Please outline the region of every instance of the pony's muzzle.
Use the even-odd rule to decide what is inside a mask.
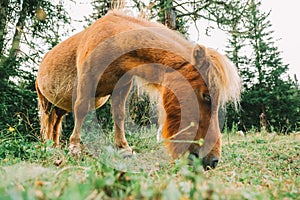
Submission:
[[[217,165],[219,161],[219,158],[214,156],[205,156],[202,160],[202,162],[204,170],[207,170],[216,168]]]
[[[219,161],[219,158],[214,156],[206,156],[202,158],[202,163],[204,170],[208,170],[216,168],[217,165]],[[192,164],[194,158],[195,159],[199,159],[200,157],[198,153],[190,152],[189,157],[188,155],[189,161],[189,163]]]

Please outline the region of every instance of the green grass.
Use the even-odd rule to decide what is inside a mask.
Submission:
[[[229,133],[223,135],[222,161],[215,170],[204,171],[199,160],[192,166],[187,165],[187,160],[184,158],[171,162],[161,145],[155,142],[155,129],[150,130],[139,130],[139,134],[133,133],[128,137],[129,143],[133,146],[137,153],[136,157],[132,159],[122,159],[117,156],[113,148],[104,148],[100,151],[89,155],[85,154],[79,158],[69,157],[67,148],[57,149],[51,149],[52,142],[44,144],[37,142],[26,142],[26,138],[20,136],[16,130],[5,134],[1,133],[0,141],[0,199],[136,199],[263,199],[300,199],[300,134],[280,135],[252,133],[245,136]],[[111,142],[111,133],[106,140]]]

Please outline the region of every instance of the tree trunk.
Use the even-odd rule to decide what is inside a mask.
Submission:
[[[1,63],[0,68],[1,66],[1,73],[0,71],[1,80],[7,81],[10,77],[17,76],[18,72],[16,61],[17,55],[20,51],[21,39],[23,33],[23,29],[25,25],[26,15],[27,17],[27,11],[25,3],[24,5],[23,3],[21,11],[17,14],[19,14],[19,17],[15,28],[15,32],[13,37],[12,40],[12,45],[9,47],[3,47],[1,50],[1,55],[0,59]],[[5,49],[6,48],[10,51],[9,52],[8,56],[4,56],[2,53],[4,53]],[[0,30],[4,32],[1,33],[5,33],[5,30]],[[2,26],[2,19],[0,19]],[[3,38],[4,39],[6,35],[4,35]],[[3,40],[2,41],[1,40],[3,46]],[[1,10],[2,12],[2,8],[1,6]],[[3,2],[0,3],[3,4]],[[6,26],[6,25],[7,24],[3,25]],[[9,17],[8,15],[7,18]]]
[[[7,16],[8,14],[8,1],[6,0],[2,0],[4,1],[0,1],[0,60],[4,53],[4,39],[6,35]]]
[[[165,12],[165,25],[169,28],[173,30],[176,30],[177,26],[176,25],[176,13],[174,9],[172,8],[171,8],[166,11]]]
[[[262,113],[260,115],[260,121],[261,131],[266,131],[267,125],[266,110],[266,108],[264,104],[262,104]]]
[[[12,45],[10,51],[10,55],[8,56],[16,56],[17,54],[20,50],[21,38],[23,33],[23,29],[25,25],[26,15],[26,13],[27,15],[25,6],[23,3],[22,11],[21,9],[19,17],[20,16],[16,25],[15,32],[13,38]]]
[[[161,0],[160,1],[160,8],[161,10],[160,15],[159,13],[161,23],[165,24],[167,27],[173,30],[176,30],[177,26],[176,25],[176,13],[173,5],[173,1]]]

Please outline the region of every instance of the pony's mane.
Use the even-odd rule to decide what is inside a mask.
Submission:
[[[109,10],[107,14],[108,15],[113,15],[118,17],[122,17],[122,19],[126,19],[130,21],[139,22],[144,22],[148,24],[149,25],[154,26],[163,27],[164,25],[150,20],[139,14],[135,13],[130,9],[122,8],[114,8],[110,10]]]
[[[126,1],[124,0],[115,0],[111,1],[111,6],[110,6],[112,10],[118,10],[119,9],[120,10],[125,8],[126,6]]]
[[[219,106],[224,107],[227,102],[232,102],[236,108],[238,107],[240,98],[241,86],[241,80],[239,75],[237,69],[229,59],[215,50],[207,47],[207,52],[209,56],[211,61],[211,65],[208,70],[206,76],[207,74],[207,79],[210,92],[216,92],[219,97]]]

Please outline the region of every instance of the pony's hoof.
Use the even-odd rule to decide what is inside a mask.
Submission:
[[[69,153],[73,156],[77,156],[78,158],[81,154],[81,149],[80,144],[70,144],[69,149]]]
[[[119,153],[122,158],[133,158],[137,155],[136,154],[130,147],[129,147],[119,150]]]

